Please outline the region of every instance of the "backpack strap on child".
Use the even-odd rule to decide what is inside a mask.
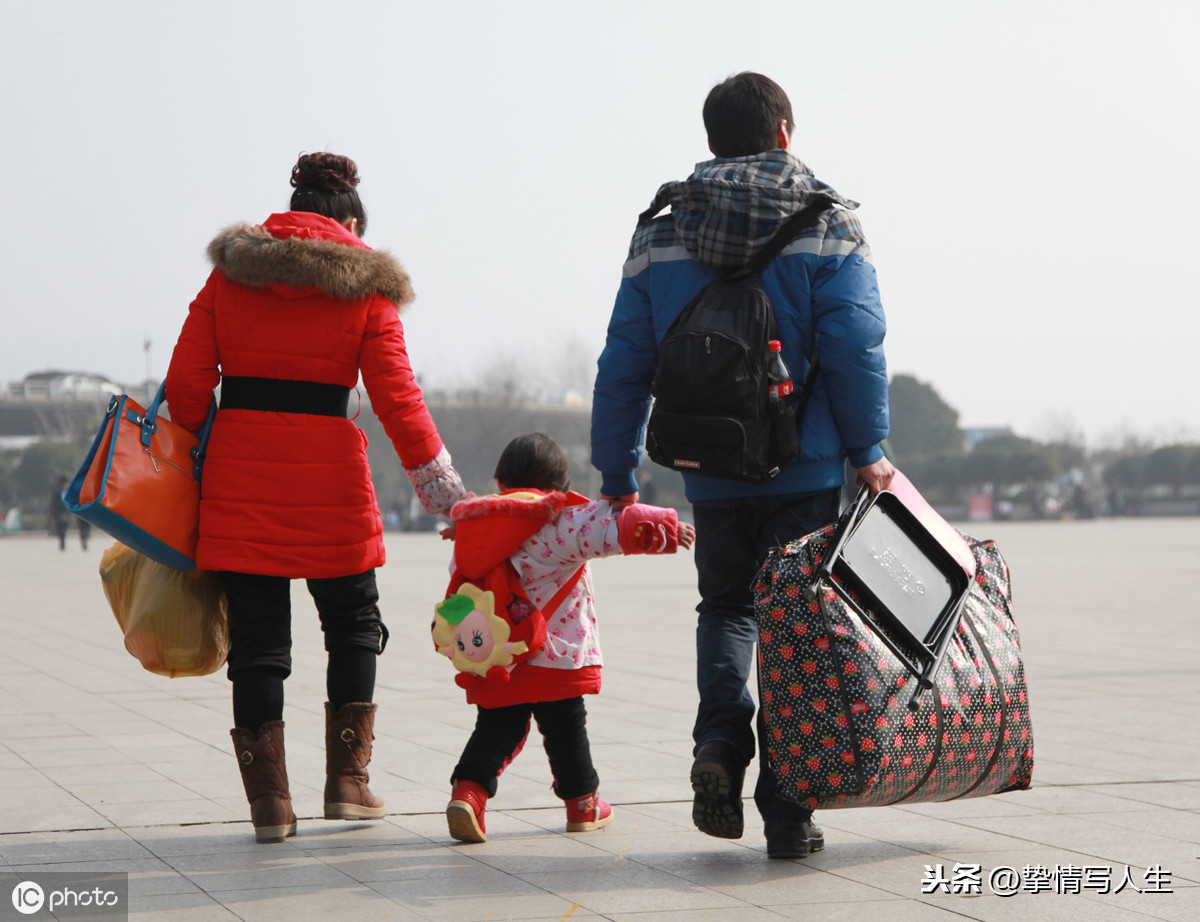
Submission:
[[[547,617],[552,616],[567,599],[586,569],[587,563],[583,563],[555,593],[541,609]]]

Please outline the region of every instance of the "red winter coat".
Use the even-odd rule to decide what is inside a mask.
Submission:
[[[564,535],[570,527],[571,542],[554,540],[559,522],[585,509],[594,514],[588,499],[580,494],[519,489],[481,497],[470,497],[454,505],[451,516],[456,526],[453,573],[448,593],[457,591],[464,580],[491,589],[489,574],[507,560],[512,563],[511,571],[529,600],[540,608],[546,620],[537,642],[530,640],[529,619],[515,627],[511,639],[531,642],[536,650],[510,669],[504,682],[460,672],[455,682],[466,691],[466,701],[489,709],[521,703],[555,701],[601,691],[601,666],[592,581],[586,564],[589,559],[619,552],[615,519],[609,503],[604,503],[592,541],[582,538],[578,527],[562,524]],[[546,630],[559,619],[570,626],[572,637],[566,655],[547,656],[549,647],[562,647],[556,639],[545,640]],[[557,606],[548,605],[566,583],[574,584]],[[555,554],[538,555],[539,540],[543,547],[553,546]],[[578,662],[568,654],[579,654]]]
[[[634,503],[617,512],[609,501],[592,502],[579,494],[518,489],[495,495],[467,498],[454,505],[451,516],[456,525],[453,574],[448,593],[457,592],[465,579],[487,587],[496,566],[511,562],[515,577],[529,600],[541,609],[546,619],[540,646],[510,669],[507,680],[485,679],[473,673],[459,672],[455,682],[465,689],[468,703],[492,709],[521,703],[553,701],[600,692],[602,662],[589,560],[619,554],[674,553],[678,546],[678,522],[675,510]],[[515,627],[511,638],[529,642],[533,633],[524,621]],[[551,604],[567,584],[572,584],[561,601]]]
[[[309,381],[355,388],[360,372],[372,405],[406,468],[422,466],[443,448],[410,366],[398,310],[413,298],[407,275],[389,254],[373,251],[335,220],[309,213],[274,214],[259,227],[234,226],[221,233],[208,247],[215,268],[191,307],[168,369],[166,393],[172,419],[193,431],[202,426],[214,388],[223,375]],[[354,574],[384,564],[383,528],[367,461],[367,438],[352,420],[311,414],[225,409],[216,413],[203,475],[197,567],[296,578],[323,578]]]

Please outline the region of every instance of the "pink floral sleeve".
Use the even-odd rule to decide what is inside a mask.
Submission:
[[[417,467],[405,471],[424,510],[432,515],[448,513],[452,506],[466,495],[461,478],[453,465],[449,452],[443,447],[433,459]]]
[[[551,537],[543,542],[540,553],[544,561],[554,560],[559,563],[582,562],[587,560],[621,553],[618,531],[617,518],[608,501],[597,501],[583,505],[569,507],[560,515]]]

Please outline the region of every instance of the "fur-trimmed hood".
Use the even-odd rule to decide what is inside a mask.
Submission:
[[[457,569],[469,579],[480,578],[510,555],[546,524],[559,516],[565,507],[588,503],[587,498],[573,492],[565,493],[554,491],[545,493],[534,489],[514,489],[503,493],[480,496],[471,495],[455,504],[451,511],[451,517],[456,527],[454,556]]]
[[[481,496],[469,495],[454,505],[451,512],[451,519],[456,522],[494,516],[535,520],[534,531],[559,514],[567,503],[567,496],[559,491],[545,492],[531,488],[510,490],[504,493]]]
[[[317,287],[337,300],[350,301],[378,293],[401,309],[414,299],[408,274],[389,253],[368,248],[342,228],[336,221],[316,215],[292,212],[273,216],[260,226],[233,225],[220,232],[207,247],[211,263],[234,282],[257,288],[279,283],[302,288]]]

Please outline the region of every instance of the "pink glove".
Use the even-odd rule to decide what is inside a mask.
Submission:
[[[674,553],[678,546],[678,519],[676,510],[636,503],[623,507],[618,516],[618,542],[624,554],[665,553]]]

